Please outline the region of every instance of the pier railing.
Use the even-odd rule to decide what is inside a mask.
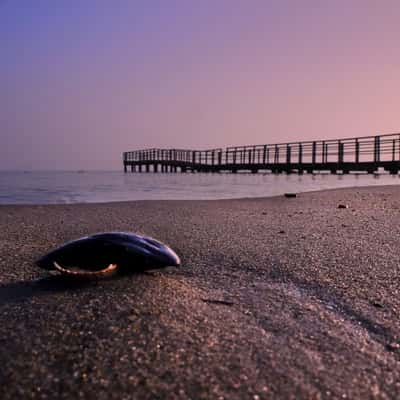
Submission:
[[[222,154],[222,149],[202,150],[171,149],[147,149],[145,150],[137,150],[124,153],[124,161],[129,162],[149,162],[154,161],[165,162],[169,161],[176,162],[186,162],[191,163],[213,165],[221,161],[217,154]]]
[[[400,166],[400,133],[392,134],[352,138],[295,142],[231,147],[203,150],[173,149],[159,149],[155,148],[125,152],[123,156],[125,172],[130,165],[133,172],[137,166],[140,172],[143,166],[150,172],[150,165],[154,171],[158,171],[158,166],[161,166],[161,172],[176,171],[178,167],[183,172],[188,170],[197,171],[226,171],[236,172],[240,170],[248,170],[255,172],[265,169],[277,172],[299,172],[319,170],[328,170],[332,172],[341,171],[345,173],[353,171],[359,171],[372,172],[381,167],[392,173],[398,173]]]

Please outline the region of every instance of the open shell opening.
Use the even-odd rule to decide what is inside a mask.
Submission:
[[[77,278],[103,278],[108,277],[114,275],[118,268],[117,264],[110,264],[105,268],[97,270],[89,270],[71,267],[64,267],[60,265],[55,261],[53,263],[55,269],[62,274],[70,277]]]

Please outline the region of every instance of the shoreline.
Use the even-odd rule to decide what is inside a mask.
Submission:
[[[105,203],[26,205],[0,205],[0,360],[4,366],[0,372],[0,381],[8,387],[1,398],[40,398],[56,394],[60,397],[137,398],[169,397],[174,398],[338,398],[395,398],[400,396],[398,363],[400,359],[400,311],[398,250],[400,227],[400,186],[384,185],[302,192],[294,200],[279,196],[258,198],[207,200],[141,200]],[[65,241],[99,231],[110,230],[136,231],[156,238],[170,245],[182,257],[182,267],[162,270],[80,285],[70,285],[38,269],[33,263],[43,253]],[[349,208],[340,210],[337,204],[347,204]]]
[[[108,205],[122,205],[131,203],[160,202],[199,202],[240,201],[265,200],[275,198],[280,198],[284,196],[284,193],[280,194],[276,194],[269,196],[242,197],[207,199],[142,199],[124,200],[108,201],[86,202],[56,203],[0,203],[0,207],[34,207],[38,206],[42,207],[49,206],[84,206],[91,205],[95,206]],[[309,193],[316,193],[334,191],[356,190],[360,189],[377,188],[388,188],[398,185],[394,183],[392,184],[372,185],[340,187],[338,188],[331,188],[315,189],[304,191],[298,191],[288,192],[297,194],[298,196]]]
[[[146,200],[150,201],[169,200],[203,200],[257,198],[264,198],[278,195],[282,195],[286,192],[296,192],[303,193],[317,190],[336,189],[347,187],[398,185],[400,176],[388,175],[373,176],[368,174],[360,175],[333,175],[329,174],[311,175],[307,174],[303,175],[249,174],[179,174],[132,174],[128,176],[124,174],[117,175],[96,173],[92,176],[88,175],[73,175],[62,178],[57,178],[57,174],[48,173],[43,175],[33,173],[31,177],[20,178],[12,175],[1,180],[0,185],[8,189],[0,194],[0,204],[6,205],[17,204],[25,205],[34,204],[97,204],[101,203]]]

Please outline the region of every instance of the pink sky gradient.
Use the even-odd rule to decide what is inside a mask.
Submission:
[[[149,147],[209,148],[236,145],[373,135],[400,131],[399,105],[400,101],[400,1],[255,1],[213,0],[197,2],[179,1],[115,1],[90,0],[74,1],[26,0],[0,2],[0,46],[3,52],[0,67],[0,169],[121,169],[121,153],[126,150]]]

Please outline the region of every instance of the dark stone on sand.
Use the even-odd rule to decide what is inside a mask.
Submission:
[[[372,305],[377,308],[384,308],[383,304],[377,301],[371,301],[371,305]]]
[[[202,298],[201,300],[206,303],[211,304],[222,305],[231,306],[235,304],[231,301],[223,300],[214,299],[210,299]]]
[[[400,348],[400,344],[398,343],[387,343],[385,347],[388,351],[393,352],[398,351]]]

